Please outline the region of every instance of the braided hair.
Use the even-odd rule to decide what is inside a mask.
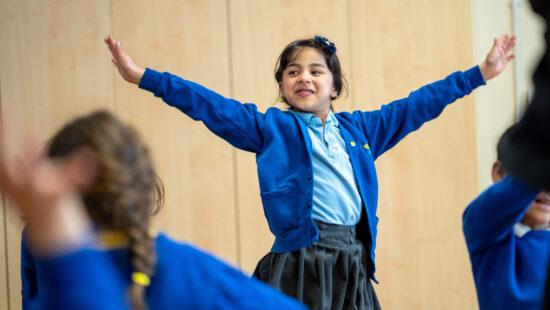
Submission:
[[[82,147],[89,148],[96,157],[98,170],[96,182],[82,193],[84,203],[92,220],[100,229],[121,231],[127,236],[129,243],[130,258],[133,271],[149,278],[154,274],[157,260],[153,239],[149,232],[151,216],[158,212],[164,201],[164,189],[162,183],[154,171],[148,151],[134,130],[124,124],[107,111],[99,111],[86,116],[80,117],[64,126],[50,141],[48,149],[48,156],[53,158],[66,156],[77,148]],[[132,281],[128,288],[131,303],[134,309],[146,309],[145,294],[145,286],[137,281]]]

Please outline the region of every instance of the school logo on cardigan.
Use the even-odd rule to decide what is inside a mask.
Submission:
[[[369,146],[368,143],[365,143],[361,146],[363,146],[363,148],[367,150],[368,154],[372,156],[372,154]]]

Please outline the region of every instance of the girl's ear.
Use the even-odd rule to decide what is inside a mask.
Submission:
[[[338,92],[334,89],[333,88],[331,95],[331,99],[333,100],[337,98],[338,96]]]
[[[504,174],[502,170],[502,166],[501,162],[497,160],[498,161],[495,161],[492,167],[492,171],[491,174],[493,182],[499,182],[504,176]]]
[[[285,100],[283,89],[282,82],[278,82],[279,86],[279,99],[284,102]]]

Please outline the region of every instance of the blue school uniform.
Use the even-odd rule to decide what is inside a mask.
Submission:
[[[270,230],[276,236],[271,252],[280,253],[294,251],[305,247],[319,240],[319,233],[312,217],[313,185],[312,145],[306,124],[296,114],[271,107],[264,113],[259,112],[254,104],[242,104],[235,100],[226,98],[198,84],[180,78],[169,73],[161,73],[147,68],[138,87],[147,90],[195,120],[200,120],[214,133],[239,149],[256,153],[257,168],[263,206]],[[358,223],[358,231],[365,232],[358,236],[366,248],[368,255],[368,276],[374,280],[374,253],[378,219],[376,215],[378,194],[378,184],[374,162],[381,154],[390,149],[409,133],[416,130],[424,123],[438,116],[448,104],[468,94],[477,87],[485,84],[478,66],[463,72],[456,72],[443,79],[412,92],[407,97],[382,106],[380,110],[365,112],[360,111],[335,113],[339,129],[346,146],[365,214]]]
[[[155,240],[155,248],[158,260],[155,273],[151,278],[151,283],[146,290],[146,301],[149,309],[305,309],[304,305],[286,296],[280,292],[246,275],[211,256],[191,246],[176,242],[161,233]],[[132,269],[130,263],[130,254],[127,248],[104,250],[83,249],[60,257],[49,259],[35,259],[23,242],[22,263],[23,309],[127,309],[128,306],[124,298],[126,289],[130,283]]]
[[[468,206],[463,215],[463,229],[470,256],[477,292],[480,310],[499,309],[518,309],[527,310],[542,309],[548,264],[550,257],[550,231],[540,230],[530,230],[518,224],[538,194],[541,190],[528,186],[513,176],[508,176],[499,182],[494,184],[484,192]]]
[[[123,293],[125,288],[112,267],[112,263],[106,253],[94,250],[82,249],[59,256],[36,260],[31,257],[26,257],[27,261],[33,260],[33,266],[38,266],[40,273],[40,294],[36,291],[31,301],[23,294],[23,309],[36,309],[47,310],[68,309],[91,310],[117,310],[128,309],[124,301]],[[24,286],[34,285],[22,278]],[[23,293],[28,292],[28,288],[23,287]]]

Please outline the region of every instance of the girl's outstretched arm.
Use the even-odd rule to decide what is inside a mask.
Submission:
[[[360,122],[370,143],[372,154],[376,158],[394,146],[409,133],[415,131],[425,123],[439,116],[447,105],[469,94],[475,89],[502,72],[508,64],[514,57],[510,50],[515,46],[515,37],[506,34],[495,40],[494,44],[483,63],[466,71],[453,73],[444,79],[424,86],[410,93],[408,97],[398,100],[386,105],[382,106],[380,110],[368,112],[359,112]]]
[[[485,81],[487,81],[497,76],[504,70],[507,65],[516,55],[510,52],[514,48],[516,36],[511,36],[507,34],[503,34],[499,39],[495,38],[493,46],[489,52],[484,62],[479,65],[482,75]]]
[[[144,69],[136,65],[131,58],[122,49],[119,41],[115,41],[115,39],[109,35],[104,40],[108,47],[112,55],[112,62],[116,67],[123,79],[131,83],[138,85],[145,71]]]

